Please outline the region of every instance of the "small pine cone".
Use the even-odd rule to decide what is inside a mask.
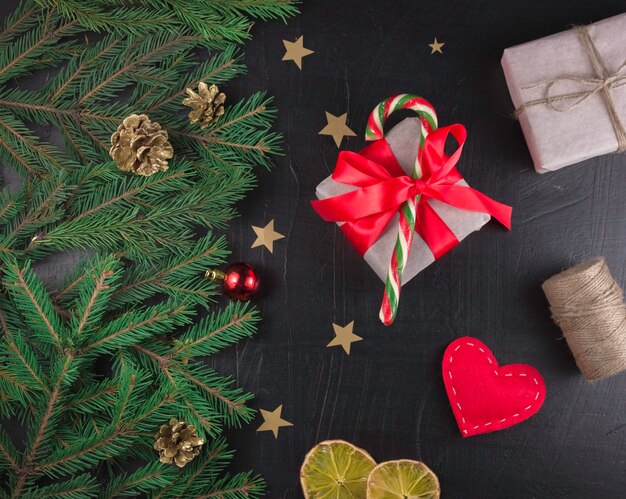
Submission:
[[[199,454],[205,440],[198,437],[197,432],[194,426],[186,423],[175,418],[171,418],[169,423],[161,426],[156,438],[154,449],[160,452],[160,462],[167,464],[173,464],[181,468],[191,461]]]
[[[205,128],[214,123],[224,114],[224,103],[226,99],[226,95],[220,91],[216,85],[207,86],[203,81],[198,84],[198,94],[190,88],[185,89],[188,97],[182,100],[183,105],[188,106],[192,108],[188,116],[192,124],[196,123],[200,121],[200,127]]]
[[[159,123],[153,122],[145,115],[138,115],[134,114],[125,118],[111,138],[112,145],[109,154],[121,170],[143,176],[149,176],[159,171],[164,171],[168,169],[168,161],[173,155],[173,149],[170,143],[167,131],[163,129]]]

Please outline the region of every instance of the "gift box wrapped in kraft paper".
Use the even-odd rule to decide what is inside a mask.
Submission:
[[[409,176],[414,166],[420,142],[421,123],[419,118],[407,118],[390,130],[382,140],[386,142],[402,170]],[[439,251],[446,252],[471,233],[478,230],[490,220],[490,214],[461,209],[433,199],[427,201],[447,228],[452,232],[454,242]],[[365,260],[372,268],[381,280],[385,281],[398,233],[399,214],[395,213],[380,235],[369,248],[360,247],[352,240],[353,245],[362,253]],[[402,276],[402,284],[406,283],[436,259],[435,255],[418,230],[414,236],[411,249]],[[316,191],[317,198],[321,200],[332,198],[358,189],[359,187],[335,181],[330,175],[318,185]],[[453,185],[469,187],[465,180],[460,179]],[[368,146],[360,154],[367,156]],[[344,225],[338,221],[339,226]]]
[[[506,49],[502,58],[502,65],[511,97],[537,172],[542,173],[559,169],[597,156],[626,150],[626,13],[586,26],[577,26],[567,31]]]

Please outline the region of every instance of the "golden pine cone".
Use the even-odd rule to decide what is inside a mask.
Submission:
[[[130,172],[143,176],[149,176],[159,171],[164,171],[168,169],[168,161],[173,155],[173,149],[170,143],[167,131],[163,129],[159,123],[153,122],[145,115],[138,115],[134,114],[125,118],[111,138],[112,147],[108,153],[122,171]]]
[[[194,426],[175,418],[171,418],[168,424],[161,425],[160,430],[156,436],[156,441],[154,445],[154,449],[160,452],[160,462],[167,464],[173,464],[181,468],[191,461],[199,454],[205,440],[198,437],[197,432]]]
[[[226,95],[220,91],[216,85],[208,85],[202,81],[198,85],[198,93],[190,88],[185,89],[188,97],[182,100],[183,105],[188,106],[192,108],[188,116],[192,124],[200,121],[200,127],[205,128],[214,123],[224,114],[224,103],[226,99]]]

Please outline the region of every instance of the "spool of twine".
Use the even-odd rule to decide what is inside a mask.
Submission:
[[[597,258],[575,266],[552,277],[545,282],[542,287],[548,299],[554,321],[561,329],[567,342],[584,377],[589,380],[602,379],[626,370],[626,306],[624,302],[623,291],[613,278],[603,258]]]

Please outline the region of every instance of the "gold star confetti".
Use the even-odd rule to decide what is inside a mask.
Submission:
[[[363,338],[353,333],[354,320],[345,326],[340,326],[334,323],[332,324],[335,334],[335,338],[326,346],[328,347],[341,346],[348,355],[350,354],[351,344],[355,342],[362,341]]]
[[[284,238],[285,236],[279,233],[274,230],[274,220],[272,219],[265,227],[261,227],[253,226],[252,227],[257,236],[256,240],[252,244],[251,249],[259,246],[264,246],[273,254],[273,247],[274,241]]]
[[[275,438],[278,438],[279,428],[282,427],[288,427],[293,426],[293,424],[281,418],[282,404],[273,411],[269,411],[260,409],[261,414],[264,420],[263,424],[257,429],[257,432],[266,431],[272,431]]]
[[[281,61],[288,61],[290,60],[294,62],[301,71],[302,67],[302,58],[314,53],[315,52],[304,47],[303,42],[303,35],[294,42],[291,42],[286,40],[282,40],[285,47],[286,51]]]
[[[347,118],[347,112],[340,116],[335,116],[329,112],[325,112],[327,121],[327,125],[318,133],[322,135],[331,135],[336,143],[337,147],[339,147],[344,136],[357,136],[346,124]]]
[[[446,43],[438,42],[438,41],[436,37],[435,38],[433,44],[429,44],[429,47],[431,47],[431,55],[437,52],[443,55],[442,48],[445,44]]]

